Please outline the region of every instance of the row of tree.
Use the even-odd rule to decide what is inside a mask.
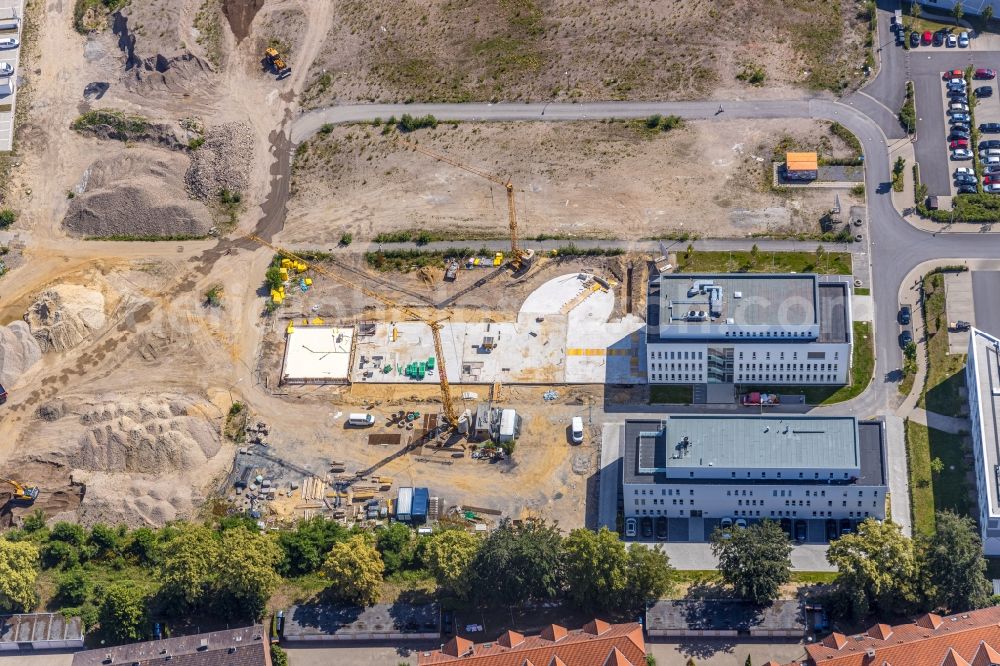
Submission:
[[[897,523],[868,519],[859,525],[856,533],[847,534],[831,542],[827,556],[838,572],[831,601],[836,616],[858,620],[872,614],[885,617],[909,615],[935,609],[959,613],[991,604],[992,587],[986,577],[986,564],[976,523],[969,517],[941,511],[936,516],[936,532],[931,536],[906,537]],[[780,587],[791,580],[790,544],[787,536],[776,522],[765,522],[714,534],[712,548],[719,561],[720,576],[743,598],[762,606],[780,597]]]

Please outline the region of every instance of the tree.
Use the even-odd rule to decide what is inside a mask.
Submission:
[[[47,569],[58,568],[68,569],[77,566],[80,562],[80,557],[79,550],[71,544],[64,541],[52,540],[43,545],[40,552],[42,566]]]
[[[816,262],[816,266],[821,266],[826,258],[827,254],[825,249],[823,245],[819,244],[815,250]]]
[[[322,569],[323,573],[330,582],[330,590],[345,600],[364,606],[370,605],[376,602],[379,596],[379,589],[383,579],[384,566],[381,557],[367,536],[361,534],[357,534],[344,541],[334,544],[327,556]]]
[[[750,251],[750,256],[752,264],[755,265],[757,264],[759,260],[760,250],[758,244],[754,243]]]
[[[836,583],[838,590],[850,607],[852,617],[858,621],[873,611],[884,614],[903,615],[913,608],[918,587],[918,567],[913,542],[903,534],[900,527],[890,520],[880,523],[872,519],[867,519],[859,525],[856,533],[845,535],[831,542],[827,555],[828,561],[839,569]]]
[[[752,666],[752,662],[751,657],[748,653],[744,666]]]
[[[623,606],[631,610],[645,608],[645,603],[669,596],[675,588],[675,571],[671,565],[668,556],[658,544],[655,548],[635,546],[629,549],[628,566],[628,582]]]
[[[125,549],[126,553],[133,558],[138,564],[146,566],[153,563],[156,556],[156,533],[148,527],[142,527],[135,530],[129,535]]]
[[[82,569],[78,567],[63,574],[59,579],[56,589],[56,598],[63,604],[67,606],[79,606],[86,600],[88,587],[87,582]]]
[[[452,593],[464,597],[468,592],[470,567],[481,544],[480,538],[463,530],[449,529],[434,533],[427,543],[425,554],[425,565],[435,578],[439,586]]]
[[[281,275],[279,266],[270,266],[265,273],[265,281],[269,288],[276,290],[282,286],[283,281]]]
[[[936,605],[952,613],[959,613],[987,606],[993,589],[986,577],[987,563],[983,556],[982,543],[974,520],[967,516],[959,516],[949,511],[937,512],[935,522],[936,530],[933,536],[921,539],[919,546],[920,560],[927,584],[926,597]]]
[[[279,573],[286,576],[297,576],[316,571],[322,566],[325,556],[336,542],[346,538],[347,532],[339,523],[319,516],[310,519],[299,521],[294,531],[282,531],[278,537],[278,544],[284,553],[278,568]]]
[[[162,592],[168,601],[168,605],[175,612],[180,613],[189,611],[202,603],[217,573],[220,556],[220,545],[216,534],[211,530],[202,526],[187,525],[181,528],[181,532],[165,544],[161,570]]]
[[[921,8],[920,3],[916,0],[911,0],[911,15],[915,18],[919,18],[921,15]]]
[[[991,4],[987,4],[984,8],[981,15],[985,23],[988,23],[992,20],[994,12]]]
[[[30,542],[11,542],[0,537],[0,610],[18,612],[31,609],[37,601],[35,586],[38,574],[39,552],[37,546]]]
[[[766,605],[777,599],[781,586],[789,581],[791,564],[789,557],[792,550],[787,537],[777,522],[766,520],[746,528],[737,527],[731,530],[728,538],[717,528],[712,537],[712,552],[719,560],[719,569],[722,579],[734,588],[739,597],[758,605]]]
[[[217,589],[232,613],[258,621],[262,616],[268,600],[281,580],[275,570],[282,557],[282,551],[271,537],[242,526],[225,531],[222,535],[217,570],[220,574],[217,578]]]
[[[93,549],[94,557],[103,557],[117,554],[120,543],[119,535],[115,529],[99,522],[92,527],[89,537],[89,544]]]
[[[964,9],[961,0],[955,3],[952,9],[952,14],[956,21],[961,21],[964,15]]]
[[[379,530],[376,534],[376,546],[382,558],[387,573],[392,573],[406,568],[410,563],[412,555],[412,545],[414,534],[413,530],[404,523],[394,522],[384,529]]]
[[[288,666],[288,658],[286,653],[280,646],[272,644],[271,647],[271,660],[272,666]]]
[[[599,532],[583,528],[572,530],[563,543],[563,565],[569,597],[585,608],[612,609],[623,600],[628,581],[628,554],[624,544],[617,535],[603,526]]]
[[[508,605],[520,604],[533,599],[552,599],[562,591],[563,584],[561,572],[562,538],[558,528],[541,520],[530,520],[517,526],[505,519],[484,541],[478,551],[472,567],[473,590],[479,600],[498,602]]]
[[[75,523],[63,522],[58,522],[53,527],[50,534],[50,539],[65,542],[77,547],[83,546],[86,539],[86,533],[83,527]]]
[[[930,468],[932,472],[935,476],[939,475],[943,472],[944,468],[944,462],[938,457],[934,457],[930,462]]]
[[[143,628],[145,624],[145,614],[144,599],[140,592],[134,587],[126,584],[117,584],[108,589],[101,604],[99,612],[99,620],[102,632],[117,642],[134,641],[143,637]]]

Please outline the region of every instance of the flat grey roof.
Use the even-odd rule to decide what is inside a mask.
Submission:
[[[325,604],[307,604],[294,606],[285,613],[285,621],[282,636],[290,641],[307,637],[327,636],[347,639],[356,634],[386,633],[412,633],[417,634],[440,631],[439,609],[436,603],[420,604],[410,604],[398,602],[393,604],[378,604],[370,607],[340,606]]]
[[[46,642],[82,641],[84,636],[82,621],[79,617],[65,618],[61,613],[32,613],[0,616],[0,643],[17,642]]]
[[[704,322],[689,322],[682,318],[689,310],[709,310],[709,295],[705,293],[691,293],[695,284],[709,282],[720,288],[721,298],[719,322],[732,318],[737,325],[770,325],[781,324],[802,325],[817,323],[816,293],[817,289],[817,276],[810,274],[681,274],[660,275],[661,323],[670,325],[703,324]]]
[[[626,483],[722,483],[721,479],[687,479],[680,477],[666,478],[667,469],[706,469],[710,460],[714,467],[752,469],[814,468],[856,470],[860,466],[859,478],[833,479],[832,484],[886,485],[884,435],[881,421],[858,421],[853,417],[814,417],[781,414],[775,416],[673,415],[658,419],[629,420],[622,426],[623,478]],[[739,479],[740,484],[755,483],[798,485],[816,483],[815,479],[751,479]],[[677,453],[685,435],[689,438],[690,446],[687,457],[671,459]]]
[[[804,635],[807,629],[801,601],[779,600],[766,607],[759,607],[741,600],[719,599],[697,600],[659,600],[646,611],[646,628],[650,631],[672,631],[695,630],[701,631],[722,630],[786,630],[801,630]]]
[[[997,475],[994,471],[1000,457],[1000,394],[994,394],[994,388],[1000,389],[1000,340],[974,327],[970,333],[970,354],[968,363],[974,363],[978,385],[976,389],[978,397],[983,457],[986,466],[985,475],[987,486],[986,493],[989,503],[989,515],[994,516],[1000,513],[1000,492]]]
[[[72,666],[101,666],[106,664],[147,666],[165,664],[181,666],[264,666],[266,657],[265,651],[270,649],[270,641],[261,624],[234,629],[205,633],[96,649],[75,653]],[[112,661],[106,661],[109,654]],[[172,657],[168,662],[166,655]]]
[[[843,343],[850,341],[851,325],[849,319],[847,303],[850,296],[850,291],[846,282],[840,281],[820,281],[818,290],[819,298],[819,309],[820,331],[818,341],[824,343]]]

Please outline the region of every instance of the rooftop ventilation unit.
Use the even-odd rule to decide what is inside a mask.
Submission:
[[[733,297],[737,299],[739,299],[743,296],[741,291],[734,291],[733,293]]]

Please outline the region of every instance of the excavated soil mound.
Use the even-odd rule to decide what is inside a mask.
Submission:
[[[42,351],[37,341],[32,335],[28,324],[22,321],[16,321],[6,326],[0,326],[0,383],[8,388],[13,385],[20,376],[41,359]]]
[[[106,324],[104,296],[99,292],[82,286],[65,284],[44,290],[29,308],[25,318],[42,351],[64,351],[75,347],[90,337],[93,333],[102,329]]]
[[[133,147],[118,156],[95,161],[83,176],[81,190],[73,199],[62,224],[71,233],[82,236],[103,237],[115,236],[156,237],[185,235],[204,236],[212,226],[210,213],[204,205],[187,198],[180,175],[188,162],[184,155]]]
[[[234,193],[243,193],[247,187],[254,146],[254,138],[253,131],[249,124],[240,122],[230,122],[207,129],[203,145],[193,153],[191,163],[185,175],[188,191],[194,196],[205,201],[216,200],[222,189]]]
[[[203,400],[179,395],[154,395],[141,397],[113,394],[90,400],[67,398],[44,404],[35,413],[35,422],[23,433],[16,449],[21,457],[8,462],[12,468],[34,470],[29,479],[49,493],[61,488],[83,488],[81,503],[53,508],[58,519],[77,520],[85,524],[100,523],[160,526],[172,520],[191,517],[232,464],[233,447],[222,444],[217,417],[208,415],[214,408]]]
[[[255,16],[264,4],[264,0],[223,0],[222,8],[238,44],[249,35],[251,25]]]
[[[146,398],[138,401],[126,400],[94,406],[80,416],[80,422],[88,428],[79,441],[79,450],[70,458],[75,468],[107,472],[166,473],[191,470],[204,465],[221,450],[221,440],[213,426],[201,416],[189,416],[190,402],[180,399],[165,401],[153,398]]]

